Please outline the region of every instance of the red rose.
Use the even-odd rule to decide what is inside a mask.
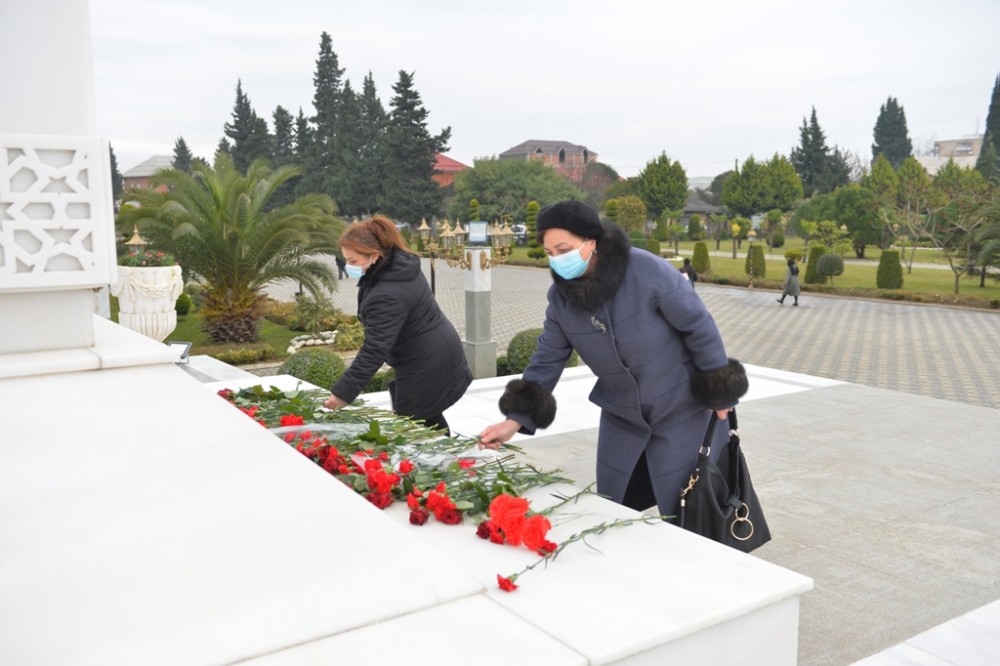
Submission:
[[[448,509],[442,513],[442,514],[439,518],[440,521],[448,525],[455,525],[462,522],[462,513],[454,509]]]
[[[285,426],[304,425],[304,421],[302,417],[293,414],[282,416],[280,420],[280,426],[285,427]]]
[[[499,588],[505,591],[511,592],[517,589],[518,587],[514,582],[517,576],[513,576],[510,578],[503,577],[498,574],[497,577]]]
[[[429,517],[429,513],[423,509],[416,509],[410,512],[409,521],[411,524],[420,526],[425,524]]]
[[[367,498],[370,502],[380,509],[384,509],[393,503],[393,495],[386,493],[372,493],[367,496]]]
[[[399,472],[402,474],[408,474],[413,471],[414,467],[412,463],[407,459],[403,459],[399,465]]]
[[[545,517],[541,515],[534,515],[525,519],[521,527],[520,537],[524,545],[531,550],[538,551],[546,542],[546,536],[551,526],[550,521]]]
[[[487,520],[480,523],[477,527],[477,536],[482,539],[488,539],[491,535],[495,529],[490,521]]]
[[[418,509],[421,505],[419,495],[411,493],[407,495],[406,500],[408,507],[412,510]]]
[[[505,538],[503,532],[499,530],[495,530],[489,537],[490,541],[495,544],[501,545],[505,543]]]

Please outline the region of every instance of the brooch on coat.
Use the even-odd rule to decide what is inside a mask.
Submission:
[[[591,316],[591,322],[592,326],[603,334],[607,334],[607,326],[599,319],[595,316]]]

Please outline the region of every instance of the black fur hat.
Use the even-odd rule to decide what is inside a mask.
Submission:
[[[599,238],[602,234],[602,226],[598,214],[589,206],[580,201],[568,200],[546,206],[539,211],[536,218],[536,228],[539,234],[550,228],[561,228],[583,238]]]

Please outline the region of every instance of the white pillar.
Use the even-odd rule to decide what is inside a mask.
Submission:
[[[0,310],[5,316],[0,331],[0,354],[93,347],[93,317],[96,291],[113,281],[115,265],[113,209],[111,200],[108,144],[97,137],[88,1],[84,0],[35,0],[5,4],[0,29],[0,117]]]
[[[483,268],[484,258],[488,266],[490,255],[490,248],[466,248],[465,253],[470,265],[465,280],[466,339],[462,343],[474,379],[496,377],[497,344],[491,338],[491,271],[489,267]]]

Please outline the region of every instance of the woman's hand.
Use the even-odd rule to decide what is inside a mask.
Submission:
[[[498,449],[502,443],[507,441],[521,428],[521,424],[511,419],[489,426],[480,433],[480,437],[479,448]]]
[[[343,407],[347,405],[347,403],[336,395],[331,394],[331,395],[322,405],[332,410],[338,410]]]

